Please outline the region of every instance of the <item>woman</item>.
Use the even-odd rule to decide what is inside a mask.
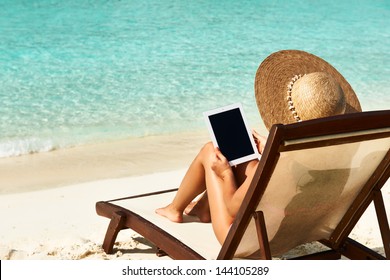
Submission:
[[[202,222],[207,222],[212,221],[213,228],[218,240],[221,242],[225,239],[227,231],[232,223],[256,169],[258,164],[258,160],[253,160],[239,165],[232,168],[222,153],[209,142],[203,147],[190,166],[181,183],[178,191],[173,201],[166,207],[157,209],[156,213],[165,217],[174,222],[182,222],[183,218],[183,212],[187,208],[186,214],[197,215]],[[266,138],[253,131],[253,135],[259,151],[261,154],[265,146]],[[200,199],[193,207],[187,207],[195,197],[204,192],[207,189],[207,194]]]
[[[320,58],[302,51],[289,50],[276,52],[264,60],[259,67],[256,75],[255,86],[256,100],[262,118],[268,130],[274,123],[281,123],[286,124],[305,120],[361,111],[358,99],[348,83],[335,68]],[[211,221],[216,236],[220,243],[223,243],[245,196],[258,165],[258,161],[254,160],[232,167],[220,151],[210,142],[203,147],[192,163],[182,181],[175,197],[170,204],[162,208],[157,209],[156,213],[174,222],[183,222],[183,213],[199,216],[200,221],[207,222]],[[259,151],[262,155],[266,139],[253,130],[253,135]],[[194,203],[193,199],[205,191],[201,199]]]

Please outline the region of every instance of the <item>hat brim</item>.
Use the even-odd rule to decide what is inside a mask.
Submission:
[[[342,75],[332,66],[321,58],[306,52],[297,50],[283,50],[274,53],[267,57],[260,65],[256,73],[255,82],[255,96],[257,105],[262,118],[268,130],[274,124],[280,123],[285,124],[296,122],[291,112],[288,108],[287,95],[287,85],[295,75],[304,74],[308,74],[316,72],[324,72],[330,74],[340,85],[345,95],[346,103],[346,109],[345,113],[353,113],[362,111],[358,98],[350,85]]]

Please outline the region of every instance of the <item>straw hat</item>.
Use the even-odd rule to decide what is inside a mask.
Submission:
[[[272,54],[265,59],[260,65],[257,71],[255,81],[255,93],[257,105],[265,125],[269,129],[275,123],[287,124],[299,121],[346,113],[361,112],[361,107],[359,101],[351,86],[337,70],[324,60],[318,57],[303,51],[293,50],[284,50]]]

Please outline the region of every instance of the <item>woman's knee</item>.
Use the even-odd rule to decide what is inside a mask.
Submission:
[[[212,142],[207,142],[202,148],[200,153],[204,155],[209,155],[213,153],[214,153],[214,146]]]
[[[199,158],[204,162],[209,159],[210,159],[210,157],[214,152],[214,146],[212,142],[208,142],[202,147],[198,155],[198,159]]]

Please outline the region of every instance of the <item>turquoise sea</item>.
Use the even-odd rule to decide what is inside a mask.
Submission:
[[[339,70],[355,89],[364,110],[390,109],[390,1],[360,0],[337,1],[329,0],[247,0],[243,1],[223,0],[147,0],[143,1],[119,0],[0,0],[0,157],[9,157],[79,145],[135,137],[194,131],[205,129],[201,112],[234,102],[242,102],[250,123],[254,125],[260,121],[254,101],[254,76],[260,62],[273,52],[283,49],[301,49],[322,57]]]

